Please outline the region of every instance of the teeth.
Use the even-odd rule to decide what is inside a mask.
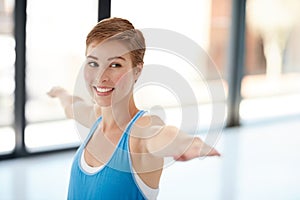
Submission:
[[[114,88],[102,88],[96,87],[97,92],[107,92],[112,90]]]

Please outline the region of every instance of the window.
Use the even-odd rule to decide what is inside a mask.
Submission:
[[[296,0],[286,2],[276,1],[272,2],[272,6],[269,5],[270,1],[266,0],[249,0],[247,3],[247,17],[246,21],[247,25],[246,40],[245,71],[245,75],[242,82],[242,95],[243,99],[241,103],[241,119],[243,123],[274,118],[275,117],[296,115],[300,113],[300,108],[298,105],[300,98],[300,62],[298,54],[300,41],[298,36],[300,32],[300,20],[299,16],[300,2]]]
[[[15,140],[15,133],[12,126],[14,119],[13,115],[14,107],[14,89],[15,91],[14,77],[15,49],[15,42],[13,34],[14,23],[13,22],[13,16],[14,0],[0,0],[0,53],[1,57],[0,62],[0,154],[11,152],[15,146],[14,142]]]
[[[28,0],[27,7],[27,26],[26,51],[27,55],[26,76],[27,95],[26,110],[25,116],[28,124],[25,129],[25,142],[26,146],[29,151],[37,151],[55,148],[62,145],[65,147],[77,145],[79,141],[79,137],[72,121],[65,120],[64,112],[60,105],[58,100],[49,98],[46,93],[54,86],[62,86],[69,90],[73,94],[75,80],[84,60],[85,46],[85,39],[88,32],[97,21],[98,5],[98,1],[77,1],[67,0],[63,1],[55,0],[50,1]]]

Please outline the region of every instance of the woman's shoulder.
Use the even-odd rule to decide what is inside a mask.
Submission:
[[[162,120],[160,116],[151,114],[152,113],[145,112],[145,114],[138,119],[137,118],[136,124],[141,127],[147,128],[151,128],[153,126],[164,126],[165,124],[163,120]]]
[[[131,136],[133,136],[138,139],[138,138],[142,139],[146,139],[151,137],[155,135],[165,124],[163,120],[157,115],[153,115],[148,113],[146,114],[145,114],[136,120],[131,132]]]

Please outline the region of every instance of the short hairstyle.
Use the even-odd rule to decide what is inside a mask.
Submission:
[[[110,18],[102,20],[96,24],[92,30],[88,33],[86,40],[86,48],[93,42],[99,43],[105,40],[117,40],[123,42],[128,49],[132,60],[132,64],[135,66],[138,64],[143,64],[143,60],[145,52],[145,40],[143,35],[141,31],[135,29],[131,22],[125,19],[119,18],[113,17],[115,18]]]

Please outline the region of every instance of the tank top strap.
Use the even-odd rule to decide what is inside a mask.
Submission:
[[[116,169],[120,171],[127,172],[131,172],[131,164],[129,152],[129,137],[130,131],[133,125],[139,117],[140,117],[146,112],[142,110],[140,110],[131,120],[128,124],[124,131],[116,148],[111,158],[107,164],[106,166],[110,167],[111,168]]]
[[[125,129],[125,131],[123,133],[121,140],[118,145],[117,148],[120,148],[124,150],[128,150],[127,149],[128,136],[130,135],[130,130],[131,132],[132,127],[134,124],[146,111],[142,110],[140,110],[132,119],[129,123]]]
[[[133,117],[133,118],[127,126],[124,132],[124,133],[129,134],[130,134],[130,132],[132,128],[132,127],[137,120],[142,116],[143,116],[143,114],[147,111],[141,110]]]
[[[91,128],[89,132],[82,145],[81,146],[82,148],[86,148],[85,147],[92,136],[97,128],[102,119],[102,116],[100,116],[94,123]]]

